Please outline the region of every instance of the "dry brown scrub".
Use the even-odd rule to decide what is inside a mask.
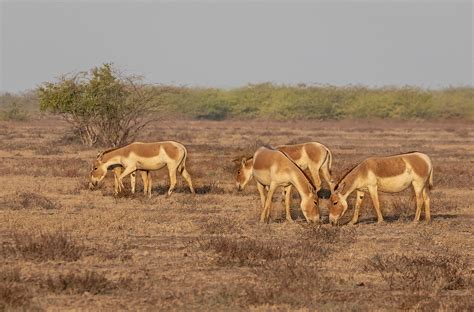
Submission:
[[[88,191],[86,178],[98,149],[83,148],[70,134],[65,124],[55,119],[43,119],[26,123],[0,122],[0,306],[0,310],[35,310],[75,308],[89,310],[257,310],[290,310],[302,308],[313,310],[473,310],[473,221],[474,129],[470,124],[451,122],[439,123],[379,121],[299,122],[297,129],[294,122],[249,121],[245,122],[168,121],[151,126],[139,139],[144,141],[179,140],[187,146],[189,154],[187,165],[196,185],[197,195],[192,195],[181,179],[175,193],[169,198],[164,196],[168,186],[166,170],[153,173],[153,198],[147,199],[141,193],[141,178],[136,194],[125,193],[114,198],[112,174],[96,191]],[[414,205],[411,189],[398,194],[380,196],[387,223],[376,226],[370,197],[364,199],[360,225],[354,226],[307,225],[303,220],[296,195],[292,208],[294,223],[284,223],[284,210],[278,195],[274,203],[273,222],[264,225],[257,223],[260,203],[254,182],[243,192],[237,192],[232,177],[232,158],[250,153],[259,145],[269,143],[274,145],[319,140],[332,149],[334,156],[333,173],[337,179],[355,164],[370,155],[382,155],[419,150],[431,156],[434,164],[434,189],[432,193],[432,225],[413,225]],[[327,202],[322,202],[322,217],[327,222]],[[342,221],[348,221],[353,213],[351,208]]]

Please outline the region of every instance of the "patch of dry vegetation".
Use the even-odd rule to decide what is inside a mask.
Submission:
[[[22,285],[23,279],[19,267],[9,267],[5,266],[0,269],[0,310],[16,309],[21,308],[31,308],[31,303],[33,296],[33,294],[30,288],[23,284]]]
[[[58,209],[59,205],[47,197],[33,192],[18,192],[15,194],[7,195],[0,197],[0,206],[4,209],[29,209],[33,208],[50,209]]]
[[[391,290],[409,290],[416,291],[424,289],[435,290],[455,290],[473,286],[472,281],[466,260],[462,256],[455,254],[426,254],[418,255],[404,254],[400,255],[396,254],[382,255],[377,254],[371,258],[365,268],[366,271],[377,271],[389,288]]]
[[[104,294],[118,288],[119,284],[110,280],[102,274],[95,271],[85,271],[83,272],[70,272],[66,274],[61,274],[54,276],[49,276],[42,281],[42,287],[54,293],[75,294],[79,294],[88,293],[93,295]]]
[[[85,248],[74,240],[71,235],[65,232],[59,231],[58,232],[48,233],[42,233],[38,235],[27,233],[13,233],[12,237],[13,243],[3,245],[3,254],[30,260],[39,261],[46,261],[50,260],[57,261],[76,261],[81,258],[84,252]]]

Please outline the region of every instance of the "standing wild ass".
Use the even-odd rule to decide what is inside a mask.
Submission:
[[[418,152],[411,152],[409,153],[385,157],[375,157],[367,158],[347,173],[336,186],[334,194],[330,196],[332,204],[329,217],[331,224],[335,225],[346,211],[348,207],[347,198],[353,191],[357,191],[357,195],[354,214],[350,224],[355,224],[358,220],[361,204],[364,197],[364,192],[369,191],[378,220],[378,224],[384,221],[379,205],[378,191],[393,193],[402,191],[412,185],[416,196],[416,210],[414,222],[418,222],[420,218],[422,205],[424,205],[426,222],[430,223],[430,200],[428,191],[433,185],[433,168],[430,158],[425,154]]]
[[[284,153],[277,150],[264,147],[260,147],[251,158],[243,157],[236,175],[236,183],[239,189],[243,189],[253,176],[256,181],[263,208],[260,218],[261,223],[269,220],[273,194],[278,187],[283,186],[286,192],[285,199],[286,217],[287,221],[292,221],[290,211],[290,206],[291,186],[295,187],[300,195],[301,199],[300,206],[307,221],[310,222],[319,222],[319,209],[317,199],[314,195],[314,188],[311,182],[300,168],[288,157]],[[265,197],[265,187],[269,186],[267,195]]]
[[[172,141],[165,141],[163,142],[145,143],[135,142],[125,146],[108,150],[99,154],[94,162],[91,174],[91,181],[90,186],[92,187],[98,184],[105,176],[109,167],[123,167],[124,171],[118,176],[118,183],[122,189],[123,187],[122,179],[126,176],[137,170],[146,171],[157,170],[167,166],[168,168],[170,180],[170,187],[168,191],[168,196],[170,196],[176,185],[176,173],[178,170],[187,182],[192,193],[195,193],[190,176],[185,167],[187,155],[187,150],[182,144]],[[148,193],[150,197],[151,191],[151,182],[147,178]]]

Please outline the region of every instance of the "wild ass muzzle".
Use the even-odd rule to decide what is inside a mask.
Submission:
[[[238,188],[242,190],[253,177],[256,181],[263,209],[260,216],[260,222],[268,222],[271,211],[272,198],[275,191],[279,186],[285,188],[285,201],[286,217],[287,221],[292,221],[290,210],[290,203],[291,187],[294,186],[298,192],[301,198],[300,206],[307,222],[319,222],[319,214],[318,199],[314,195],[314,187],[311,182],[297,165],[289,158],[284,153],[277,150],[264,147],[260,147],[251,158],[243,157],[240,161],[240,166],[235,177]],[[268,187],[268,191],[265,196],[265,187]]]
[[[329,218],[332,225],[336,225],[348,208],[347,199],[352,192],[356,191],[356,201],[354,214],[350,224],[355,224],[358,220],[361,204],[366,190],[370,194],[379,224],[383,222],[383,216],[381,212],[378,195],[378,191],[390,193],[394,193],[402,191],[406,189],[411,185],[414,190],[416,198],[416,211],[414,221],[415,223],[419,222],[422,205],[425,209],[425,218],[427,223],[431,221],[430,212],[430,205],[429,190],[433,185],[433,169],[431,160],[427,155],[419,152],[412,152],[404,154],[396,155],[385,157],[375,157],[367,158],[348,172],[336,186],[335,191],[331,196],[331,205]]]
[[[149,171],[158,170],[166,166],[168,167],[170,182],[170,187],[168,191],[168,196],[171,195],[176,185],[176,173],[178,170],[188,184],[192,193],[195,193],[190,176],[185,167],[186,164],[187,152],[186,148],[180,143],[172,141],[165,141],[163,142],[145,143],[135,142],[125,146],[108,150],[99,154],[93,164],[93,168],[91,172],[91,187],[96,186],[105,176],[109,168],[114,168],[119,166],[124,169],[118,177],[118,183],[122,189],[123,187],[122,179],[126,176],[138,170],[145,171]],[[149,196],[151,193],[151,181],[147,181]]]

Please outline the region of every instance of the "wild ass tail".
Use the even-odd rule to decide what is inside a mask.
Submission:
[[[185,169],[186,162],[187,156],[187,151],[186,147],[183,146],[184,154],[178,166],[178,170],[180,174],[182,174],[184,169]]]
[[[434,187],[433,180],[433,169],[432,167],[429,175],[428,185],[429,189],[432,189]]]
[[[332,174],[331,170],[332,166],[332,163],[333,159],[331,151],[327,148],[326,149],[327,153],[325,162],[327,162],[327,166],[329,174],[333,175]]]

